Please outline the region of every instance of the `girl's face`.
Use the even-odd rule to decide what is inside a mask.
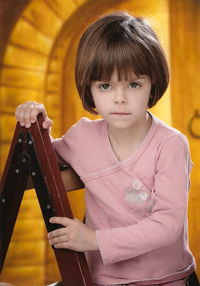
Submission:
[[[97,81],[93,81],[91,84],[91,91],[96,108],[99,114],[105,119],[108,124],[110,128],[120,128],[127,129],[135,128],[137,124],[143,123],[146,119],[146,113],[150,95],[151,89],[151,79],[147,76],[136,76],[133,72],[129,74],[128,80],[123,79],[120,81],[118,81],[118,76],[116,72],[114,72],[111,77],[109,82]]]

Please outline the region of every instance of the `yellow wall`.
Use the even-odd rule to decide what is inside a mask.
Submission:
[[[177,44],[172,22],[174,21],[176,8],[172,1],[164,0],[156,0],[152,1],[144,0],[137,1],[133,0],[105,0],[97,1],[71,0],[65,1],[61,0],[53,1],[32,0],[20,16],[15,26],[8,42],[0,75],[0,110],[1,114],[0,123],[0,171],[2,172],[15,125],[14,112],[17,105],[26,100],[36,100],[44,103],[47,108],[49,115],[54,121],[52,132],[54,136],[60,136],[66,129],[83,116],[95,117],[83,111],[74,83],[73,71],[76,48],[79,39],[82,32],[88,24],[104,13],[125,8],[135,15],[145,17],[150,21],[160,38],[169,59],[178,57],[174,52],[174,48]],[[51,251],[46,241],[46,233],[34,191],[28,191],[25,196],[7,258],[5,268],[0,280],[9,281],[21,286],[29,284],[43,285],[51,282],[59,277]],[[176,124],[178,128],[180,127],[176,121],[176,102],[171,100],[170,87],[164,97],[154,109],[153,113],[168,123]],[[77,218],[82,218],[84,213],[83,190],[69,195],[74,214]],[[197,252],[197,233],[193,227],[191,242],[196,255]],[[173,81],[172,90],[178,101],[181,96]],[[194,226],[198,226],[192,214],[190,220]],[[172,64],[172,69],[180,69],[178,61],[176,65]],[[186,7],[180,6],[182,14]],[[188,4],[196,0],[187,0]],[[20,246],[20,252],[18,251],[16,246]],[[195,214],[197,211],[197,206],[195,206]]]
[[[171,19],[170,23],[171,31],[171,63],[172,71],[171,90],[172,112],[172,124],[181,131],[188,136],[191,149],[192,160],[194,164],[191,179],[191,187],[189,203],[189,223],[190,245],[193,252],[196,258],[197,266],[197,272],[200,278],[200,195],[200,138],[198,139],[193,137],[188,130],[188,126],[190,119],[193,117],[195,109],[200,111],[200,100],[199,96],[200,82],[199,70],[200,66],[200,1],[183,0],[177,0],[175,1],[171,1],[170,10]],[[200,118],[196,118],[193,122],[192,129],[193,127],[194,132],[200,135]]]

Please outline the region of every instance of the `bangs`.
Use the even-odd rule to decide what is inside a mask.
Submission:
[[[95,81],[110,81],[113,72],[116,71],[118,75],[118,80],[120,81],[123,79],[128,80],[130,73],[134,72],[137,76],[142,75],[147,75],[151,77],[151,73],[150,66],[146,57],[146,51],[144,51],[144,47],[139,46],[128,39],[125,38],[118,34],[117,37],[113,37],[109,42],[103,42],[97,47],[95,52],[95,56],[89,69],[89,75],[88,82]]]

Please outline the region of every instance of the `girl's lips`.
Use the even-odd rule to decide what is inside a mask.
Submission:
[[[129,115],[131,113],[119,112],[114,112],[110,114],[114,115]]]

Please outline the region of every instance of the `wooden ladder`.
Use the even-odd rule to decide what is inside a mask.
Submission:
[[[48,232],[63,226],[49,223],[49,219],[54,216],[73,218],[72,212],[66,195],[66,191],[82,188],[83,185],[78,176],[69,165],[63,173],[62,178],[60,172],[55,154],[50,139],[48,131],[42,128],[43,117],[40,113],[37,120],[30,128],[21,127],[19,123],[17,124],[0,185],[0,272],[2,271],[3,265],[11,238],[22,199],[25,190],[34,187],[36,191],[37,196],[43,216],[47,231]],[[55,285],[72,286],[92,286],[92,282],[89,270],[84,253],[74,251],[66,249],[57,249],[53,248],[62,280],[62,281]]]

